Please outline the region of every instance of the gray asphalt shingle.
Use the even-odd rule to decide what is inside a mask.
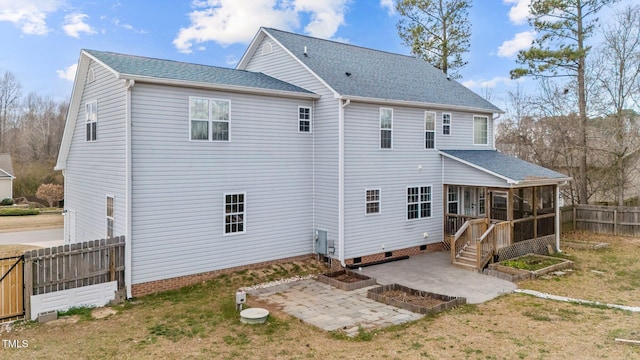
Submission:
[[[172,80],[247,87],[312,94],[308,91],[292,84],[279,80],[261,73],[189,63],[108,52],[84,49],[84,50],[120,74]]]
[[[328,40],[320,39],[269,28],[264,29],[341,95],[363,97],[379,99],[407,101],[467,107],[485,110],[489,112],[502,112],[500,109],[456,81],[450,80],[439,70],[430,64],[414,57],[375,50]],[[306,46],[307,56],[303,53]]]
[[[10,154],[0,154],[0,169],[4,171],[0,173],[0,177],[8,177],[13,175],[13,168],[11,156]],[[8,175],[5,174],[10,174]]]
[[[441,152],[490,171],[510,179],[517,181],[544,179],[567,179],[568,176],[543,167],[494,150],[440,150]]]

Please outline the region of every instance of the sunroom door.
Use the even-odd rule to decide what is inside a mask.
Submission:
[[[469,216],[480,217],[485,215],[486,200],[485,202],[485,189],[476,187],[463,187],[463,203],[464,215]]]

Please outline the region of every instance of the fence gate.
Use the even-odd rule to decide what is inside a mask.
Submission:
[[[14,257],[0,258],[0,322],[11,320],[19,319],[23,318],[25,313],[24,304],[24,275],[23,271],[24,265],[24,256],[16,256]]]

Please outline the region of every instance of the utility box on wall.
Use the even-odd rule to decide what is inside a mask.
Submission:
[[[327,255],[327,231],[325,230],[316,230],[315,238],[316,240],[316,251],[318,254]]]

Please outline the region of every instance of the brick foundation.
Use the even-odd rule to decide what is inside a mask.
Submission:
[[[365,256],[362,256],[360,263],[355,263],[353,258],[344,260],[346,264],[349,265],[365,264],[383,260],[389,260],[405,256],[410,256],[444,250],[443,244],[441,242],[437,243],[431,244],[426,245],[426,250],[420,250],[420,246],[413,247],[401,249],[391,251],[392,256],[387,257],[384,252],[379,253]]]
[[[216,270],[208,272],[154,281],[132,285],[132,296],[137,297],[164,291],[177,289],[209,280],[221,274],[234,272],[246,269],[252,269],[275,264],[296,261],[302,261],[314,258],[314,255],[308,254],[310,255],[305,255],[280,259],[276,260],[257,263],[229,268]]]

